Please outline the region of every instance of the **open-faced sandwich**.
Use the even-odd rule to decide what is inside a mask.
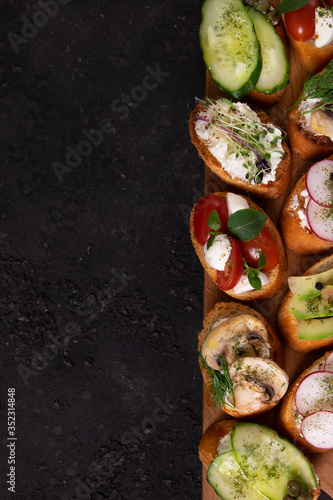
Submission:
[[[225,192],[220,192],[207,195],[200,199],[193,208],[190,218],[190,233],[194,248],[205,270],[220,289],[235,299],[244,300],[260,300],[272,297],[279,291],[286,279],[287,264],[281,237],[272,221],[259,206],[247,197]]]
[[[284,241],[288,248],[300,254],[306,255],[313,254],[317,252],[326,251],[333,248],[333,157],[323,160],[311,166],[307,173],[304,174],[295,185],[285,202],[280,214],[280,221],[281,234]]]
[[[319,482],[312,465],[299,449],[287,439],[280,436],[274,429],[254,423],[240,422],[233,419],[218,421],[208,428],[202,437],[199,447],[199,456],[204,466],[207,470],[207,480],[219,497],[225,500],[282,500],[292,498],[296,500],[317,500],[320,494]]]
[[[200,27],[200,42],[204,60],[213,80],[226,95],[235,99],[241,99],[252,91],[257,104],[262,107],[269,107],[279,100],[284,89],[289,84],[289,63],[286,52],[286,48],[282,40],[284,33],[283,23],[277,19],[277,13],[268,1],[263,0],[260,2],[263,12],[252,6],[259,2],[235,0],[205,0],[202,9],[202,21]]]
[[[212,405],[217,406],[233,417],[242,418],[260,414],[268,411],[277,405],[288,389],[289,378],[281,367],[283,363],[283,353],[279,339],[269,324],[262,315],[244,304],[231,302],[226,303],[222,302],[215,305],[205,318],[203,328],[199,336],[198,346],[200,367]]]
[[[307,79],[304,85],[303,91],[292,108],[288,111],[285,125],[288,139],[292,152],[304,159],[315,160],[319,160],[325,158],[333,153],[333,59],[321,73],[312,76]]]
[[[290,151],[284,140],[284,133],[269,120],[267,115],[262,111],[254,111],[247,103],[233,102],[228,99],[221,98],[214,101],[209,99],[199,102],[191,113],[189,128],[192,142],[196,147],[200,156],[211,170],[224,181],[231,185],[264,198],[275,198],[284,193],[288,187],[291,179],[290,160]]]
[[[310,453],[315,453],[324,452],[333,449],[333,351],[330,351],[317,360],[301,374],[291,386],[282,403],[278,418],[278,423],[280,431],[292,439],[294,443],[302,449]]]
[[[288,37],[302,66],[309,72],[313,74],[322,70],[329,62],[333,56],[333,13],[331,9],[333,5],[333,0],[327,0],[323,1],[315,0],[310,0],[302,7],[296,10],[291,10],[295,8],[295,3],[290,0],[282,0],[279,6],[278,12],[282,14]]]
[[[322,259],[309,268],[303,276],[293,276],[288,278],[288,282],[290,290],[283,301],[278,311],[277,319],[279,328],[286,342],[293,350],[301,352],[308,352],[333,345],[333,254]]]

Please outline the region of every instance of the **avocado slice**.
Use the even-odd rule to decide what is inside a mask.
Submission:
[[[288,311],[294,316],[299,319],[319,318],[328,317],[333,315],[333,306],[329,305],[328,301],[323,299],[321,296],[312,298],[308,300],[298,301],[295,295],[290,300]]]
[[[307,300],[320,295],[323,287],[329,284],[333,284],[333,268],[329,270],[318,274],[306,276],[293,276],[288,278],[288,284],[291,291],[296,298],[300,301]]]
[[[303,320],[299,320],[297,326],[297,334],[299,339],[306,340],[317,340],[329,338],[333,336],[333,316],[328,318],[313,319]]]

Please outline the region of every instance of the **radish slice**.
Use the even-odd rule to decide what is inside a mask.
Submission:
[[[333,184],[333,179],[331,179],[331,174],[333,174],[333,161],[327,159],[319,162],[313,165],[309,170],[306,176],[306,187],[309,194],[312,199],[318,204],[324,207],[331,207],[333,200],[332,194]]]
[[[323,207],[318,204],[312,199],[310,199],[306,211],[307,219],[311,230],[320,238],[329,241],[333,241],[333,211],[331,208],[327,208]]]
[[[333,373],[328,371],[316,371],[309,374],[302,380],[297,389],[295,395],[295,403],[297,410],[303,417],[318,411],[323,410],[333,411]]]
[[[326,371],[333,372],[333,353],[332,351],[326,359],[324,366],[324,370]]]
[[[307,416],[303,421],[301,427],[301,432],[305,440],[311,445],[317,448],[324,449],[329,449],[333,448],[333,412],[329,411],[318,411]]]

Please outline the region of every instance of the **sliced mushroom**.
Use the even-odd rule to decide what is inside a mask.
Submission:
[[[333,137],[333,112],[329,110],[323,110],[319,109],[311,113],[310,124],[313,130],[320,134],[324,135],[328,137]]]
[[[257,409],[263,405],[278,402],[285,394],[288,388],[289,379],[286,373],[272,360],[255,357],[244,357],[237,360],[230,366],[229,373],[234,385],[235,408],[241,411]]]
[[[220,358],[223,354],[229,366],[238,358],[244,356],[249,356],[254,357],[258,355],[264,357],[269,356],[270,348],[268,341],[268,333],[265,326],[259,319],[252,315],[248,314],[241,314],[227,319],[211,330],[204,342],[202,348],[202,353],[210,367],[220,370]]]

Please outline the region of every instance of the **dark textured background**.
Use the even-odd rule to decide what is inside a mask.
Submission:
[[[4,0],[0,2],[1,156],[1,328],[1,457],[0,498],[31,499],[201,499],[201,470],[196,449],[201,436],[201,377],[197,362],[197,335],[201,327],[203,282],[202,269],[192,250],[187,227],[190,208],[203,190],[204,168],[189,140],[187,122],[196,96],[204,97],[204,68],[198,41],[201,1],[166,2],[87,0],[62,0],[56,11],[41,15],[43,1]],[[9,386],[16,389],[16,494],[7,492],[6,401]],[[103,133],[93,135],[99,144],[84,150],[85,132],[103,125]],[[70,160],[78,165],[69,169],[65,159],[69,150],[79,151],[86,156]],[[147,67],[164,74],[154,81]],[[54,162],[67,171],[55,173]],[[32,20],[41,26],[34,30]]]

